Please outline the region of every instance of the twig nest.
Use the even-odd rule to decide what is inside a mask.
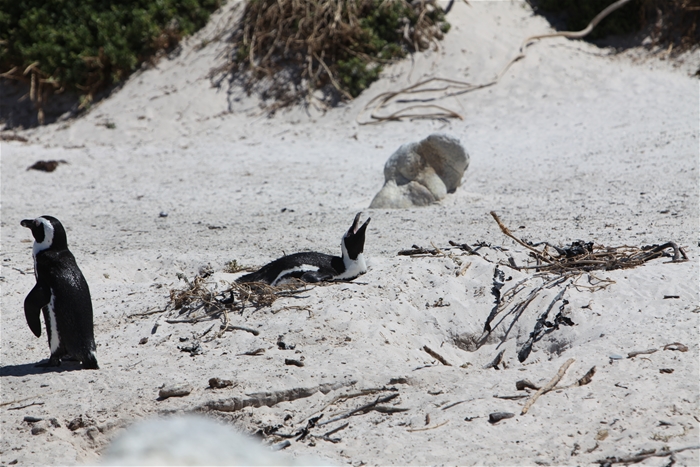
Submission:
[[[462,177],[469,164],[469,156],[458,139],[442,134],[434,134],[417,143],[408,143],[401,146],[387,161],[384,168],[385,184],[372,201],[370,208],[398,209],[429,205],[442,199],[449,193],[453,193],[461,184]]]

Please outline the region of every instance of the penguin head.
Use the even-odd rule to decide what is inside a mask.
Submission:
[[[34,249],[34,254],[47,249],[67,249],[67,240],[65,230],[59,220],[51,216],[44,215],[35,219],[26,219],[21,221],[21,225],[30,229],[35,240]]]
[[[360,227],[359,224],[361,213],[358,213],[355,217],[353,223],[349,229],[344,235],[342,239],[341,246],[344,259],[348,258],[353,261],[357,260],[358,256],[363,253],[366,229],[371,219],[370,217]]]

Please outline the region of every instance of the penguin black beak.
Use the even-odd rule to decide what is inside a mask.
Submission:
[[[371,219],[372,218],[368,218],[362,226],[355,230],[355,234],[360,234],[363,236],[364,236],[366,229]]]
[[[356,235],[360,230],[364,231],[369,223],[371,219],[369,217],[361,227],[358,227],[360,221],[360,217],[362,213],[360,211],[355,217],[352,225],[348,231],[346,236],[352,235]]]
[[[25,219],[20,222],[20,225],[27,228],[31,229],[36,226],[36,223],[34,219]]]

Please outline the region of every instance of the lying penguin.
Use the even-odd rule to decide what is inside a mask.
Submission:
[[[32,220],[22,220],[21,225],[30,229],[35,240],[33,250],[36,284],[27,296],[24,302],[25,317],[31,330],[38,338],[41,334],[40,312],[43,312],[51,354],[49,361],[36,366],[59,366],[63,357],[71,357],[80,361],[84,369],[98,369],[93,331],[93,312],[88,285],[72,254],[68,249],[65,229],[56,218],[45,215]]]
[[[365,273],[367,269],[363,253],[366,229],[371,219],[367,219],[363,225],[359,227],[360,214],[358,212],[351,227],[344,235],[341,242],[342,257],[333,256],[316,252],[305,252],[288,255],[278,259],[264,266],[257,271],[238,278],[236,282],[263,282],[274,286],[289,278],[298,278],[306,282],[337,281],[351,280]]]

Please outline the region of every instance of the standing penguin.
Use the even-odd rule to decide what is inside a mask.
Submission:
[[[25,299],[24,306],[26,320],[31,330],[38,338],[41,334],[40,311],[43,312],[51,353],[49,361],[37,366],[60,366],[62,357],[72,357],[80,361],[84,369],[98,369],[93,331],[93,311],[88,285],[72,254],[68,249],[65,229],[57,218],[45,215],[32,220],[22,220],[21,225],[30,229],[35,240],[33,250],[36,284]]]
[[[365,231],[371,219],[367,219],[363,225],[359,227],[360,214],[358,212],[351,227],[344,235],[341,241],[342,258],[317,252],[305,252],[288,255],[278,259],[264,266],[256,272],[245,275],[237,279],[237,282],[263,282],[274,286],[289,278],[298,278],[306,282],[334,281],[351,280],[366,272],[367,268],[363,254],[365,239]]]

